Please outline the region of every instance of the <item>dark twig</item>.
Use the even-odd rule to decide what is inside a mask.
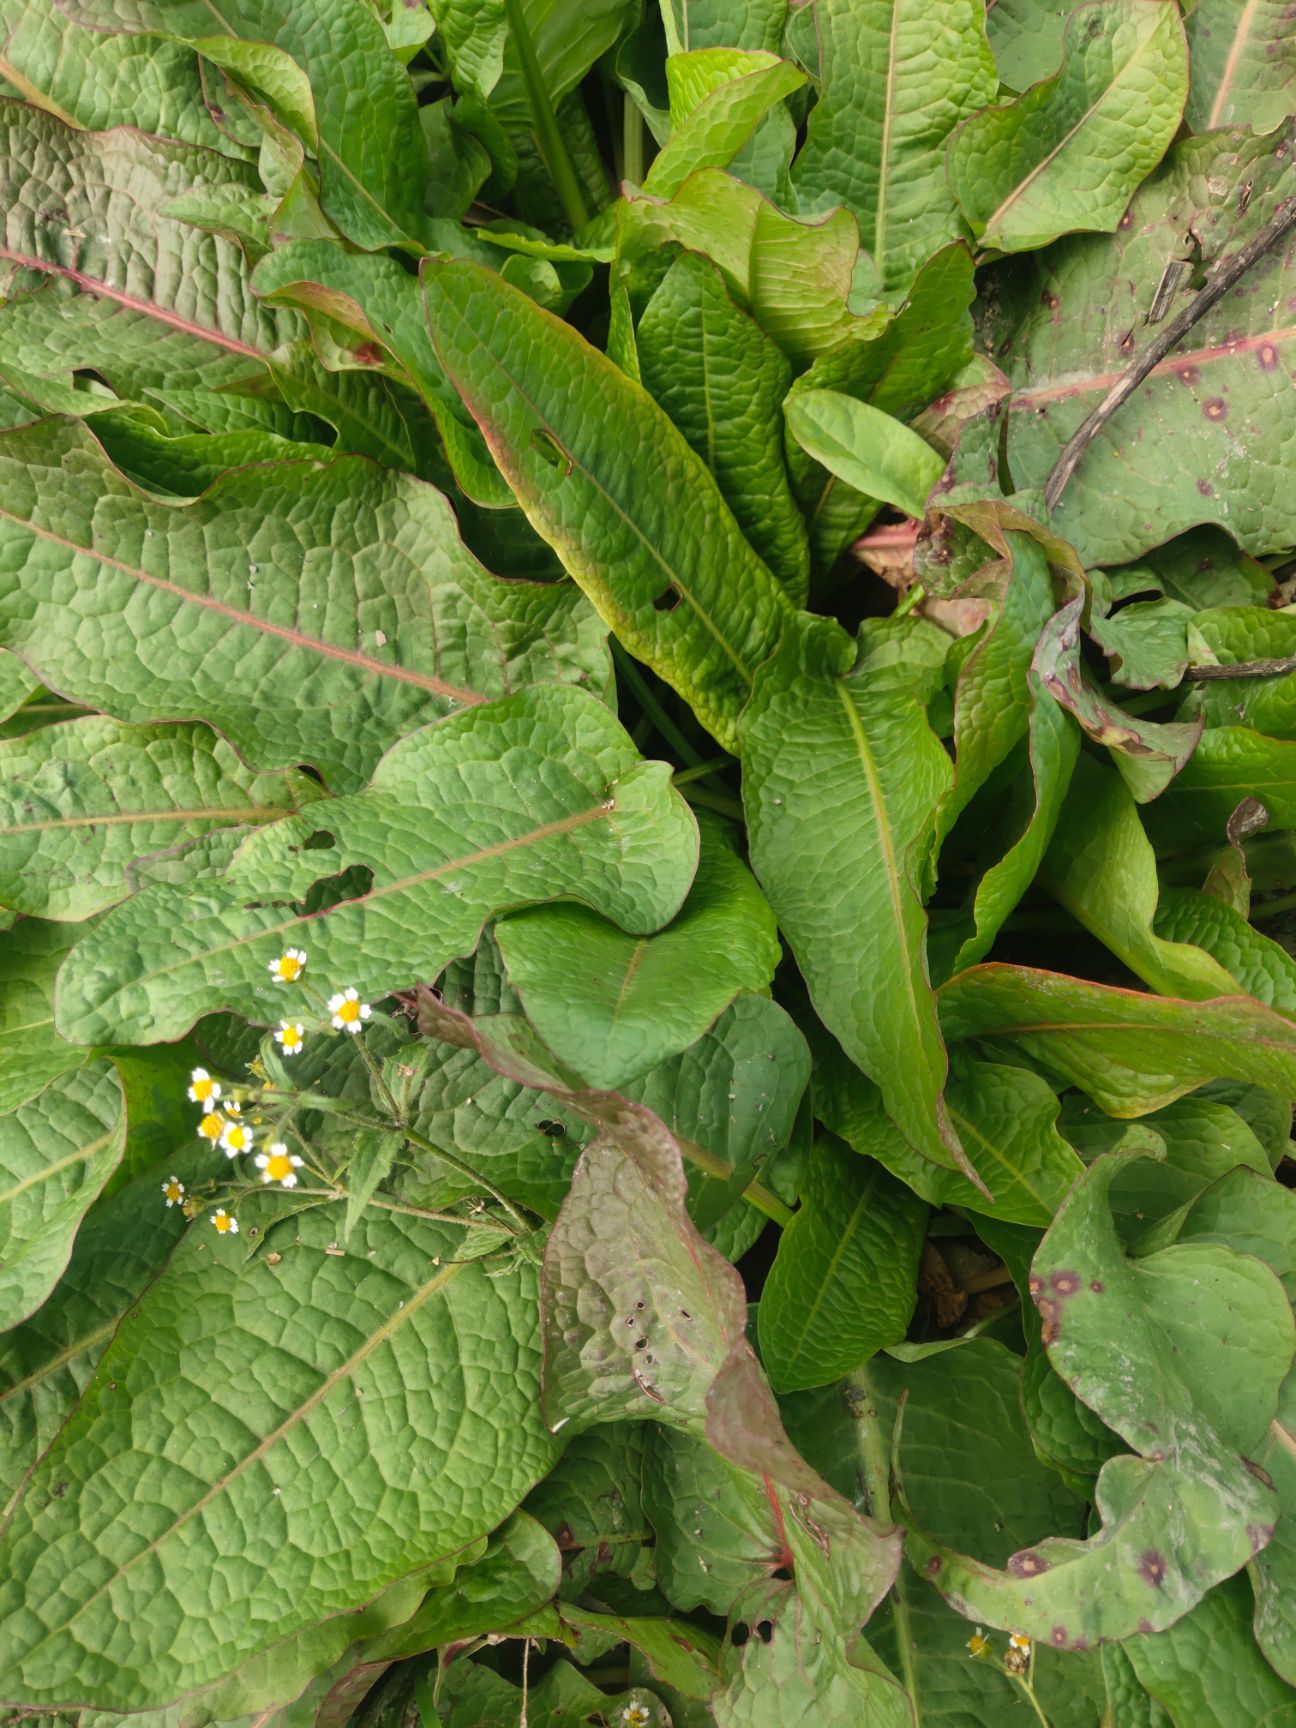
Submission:
[[[1165,359],[1212,306],[1267,252],[1296,224],[1296,199],[1284,200],[1268,224],[1215,271],[1211,278],[1182,311],[1168,323],[1146,350],[1140,354],[1066,443],[1048,477],[1043,493],[1049,510],[1054,509],[1064,489],[1088,447],[1108,421],[1156,366]]]
[[[1184,673],[1184,681],[1212,681],[1281,676],[1296,671],[1296,655],[1281,658],[1265,659],[1232,664],[1190,666]]]

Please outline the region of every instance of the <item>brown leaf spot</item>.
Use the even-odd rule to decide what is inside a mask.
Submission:
[[[943,1562],[941,1556],[933,1555],[926,1562],[924,1568],[925,1574],[933,1577],[939,1574],[942,1568]]]
[[[1120,230],[1128,230],[1132,225],[1132,216],[1131,212],[1127,210],[1122,216],[1119,222],[1118,226]]]
[[[354,351],[355,358],[366,365],[378,365],[382,363],[383,353],[380,347],[374,342],[362,342]]]
[[[1033,1577],[1041,1574],[1049,1569],[1049,1562],[1036,1551],[1027,1549],[1012,1555],[1007,1562],[1007,1569],[1010,1574],[1019,1577]]]
[[[1054,1293],[1061,1298],[1067,1298],[1077,1293],[1080,1289],[1081,1279],[1075,1271],[1065,1270],[1053,1274],[1051,1282]]]
[[[1268,1544],[1274,1533],[1274,1525],[1248,1524],[1247,1529],[1248,1537],[1251,1543],[1253,1553],[1258,1553]]]
[[[1145,1581],[1154,1588],[1160,1588],[1164,1582],[1167,1570],[1166,1562],[1163,1555],[1155,1550],[1147,1550],[1140,1557],[1138,1564],[1138,1571]]]
[[[1028,1290],[1032,1297],[1038,1296],[1042,1288],[1042,1282],[1038,1275],[1033,1273],[1029,1276],[1028,1283]]]
[[[1040,296],[1040,303],[1051,311],[1057,309],[1060,304],[1059,296],[1051,291],[1046,289]]]
[[[1219,421],[1226,417],[1227,411],[1227,404],[1219,397],[1208,400],[1203,407],[1203,414],[1212,421]]]
[[[1150,1634],[1154,1632],[1154,1627],[1151,1621],[1144,1616],[1138,1622],[1137,1629],[1139,1633],[1146,1634]]]
[[[1200,495],[1207,497],[1213,496],[1214,489],[1212,485],[1203,478],[1198,478],[1196,482],[1196,487]]]
[[[1265,1468],[1253,1460],[1244,1457],[1242,1461],[1247,1470],[1266,1487],[1270,1489],[1274,1487],[1273,1479]]]
[[[1053,1627],[1050,1636],[1050,1640],[1053,1646],[1060,1648],[1066,1647],[1067,1641],[1067,1632],[1064,1625],[1059,1624]]]
[[[1134,347],[1133,334],[1133,330],[1129,329],[1118,339],[1118,346],[1121,352],[1125,354],[1132,353]]]
[[[1092,1293],[1098,1294],[1103,1293],[1105,1287],[1102,1281],[1096,1279],[1091,1281],[1089,1288]]]
[[[1276,369],[1278,364],[1278,353],[1276,347],[1270,343],[1265,343],[1260,348],[1257,355],[1258,363],[1263,370],[1272,371]]]
[[[1187,386],[1193,386],[1198,382],[1199,376],[1198,369],[1190,365],[1176,369],[1176,375],[1181,383]]]

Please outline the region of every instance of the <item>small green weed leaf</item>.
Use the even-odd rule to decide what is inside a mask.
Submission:
[[[1142,1115],[1215,1078],[1241,1080],[1296,1097],[1296,1025],[1272,1010],[1243,996],[1190,1004],[1022,967],[994,964],[972,968],[951,979],[938,993],[943,1031],[950,1041],[968,1037],[1010,1040],[1008,1045],[1089,1094],[1102,1109],[1121,1119]]]
[[[354,1229],[378,1187],[387,1180],[404,1143],[398,1132],[359,1128],[355,1134],[351,1155],[346,1170],[347,1202],[342,1239],[344,1244],[349,1242]]]
[[[760,1607],[769,1629],[768,1643],[762,1635],[751,1636],[742,1647],[736,1671],[711,1708],[717,1728],[797,1728],[805,1719],[807,1699],[812,1699],[815,1716],[824,1721],[868,1723],[873,1728],[912,1728],[914,1716],[898,1684],[888,1675],[850,1661],[843,1650],[823,1640],[812,1619],[786,1590],[772,1592]]]
[[[1185,20],[1191,59],[1191,84],[1186,118],[1193,131],[1202,132],[1225,126],[1244,126],[1259,134],[1271,131],[1292,115],[1291,83],[1296,73],[1296,49],[1281,0],[1220,0],[1215,6],[1201,3],[1188,7]]]
[[[125,721],[151,722],[201,715],[259,769],[314,762],[338,790],[356,789],[394,738],[465,703],[478,703],[535,678],[603,682],[603,632],[580,598],[549,585],[505,582],[488,574],[464,547],[447,503],[431,486],[356,459],[232,474],[193,505],[168,505],[144,497],[107,462],[87,432],[50,422],[0,437],[0,545],[10,556],[0,584],[0,618],[8,641],[52,685]],[[345,546],[348,582],[338,584],[330,559]],[[77,615],[69,596],[95,603],[93,626]],[[137,638],[128,621],[147,608],[151,629]],[[406,548],[408,562],[393,560],[393,545]]]
[[[853,217],[844,209],[833,210],[813,223],[790,218],[756,190],[718,170],[701,169],[689,177],[672,199],[664,204],[644,198],[630,199],[619,210],[621,254],[634,258],[673,242],[709,257],[719,266],[731,291],[795,365],[806,365],[864,323],[873,331],[885,327],[884,312],[858,317],[849,304],[860,258],[859,232]]]
[[[1004,108],[988,108],[964,121],[951,140],[947,156],[950,182],[965,216],[984,247],[1012,253],[1046,245],[1063,233],[1079,229],[1114,230],[1133,192],[1161,159],[1179,127],[1188,93],[1187,46],[1180,17],[1155,0],[1117,0],[1078,8],[1067,21],[1061,70]]]
[[[1153,372],[1094,439],[1053,514],[1055,529],[1072,541],[1086,564],[1121,564],[1200,522],[1219,522],[1245,551],[1262,552],[1292,542],[1296,529],[1273,459],[1296,407],[1277,386],[1292,342],[1285,307],[1296,288],[1296,261],[1279,245],[1271,249]],[[1066,238],[1025,267],[1013,302],[1018,313],[997,330],[997,351],[1014,386],[1008,420],[1008,459],[1017,487],[1041,486],[1065,441],[1158,331],[1147,319],[1169,262],[1181,257],[1183,215],[1195,211],[1204,270],[1233,254],[1269,221],[1288,192],[1292,134],[1290,127],[1259,138],[1220,132],[1182,141],[1135,197],[1115,235]],[[1166,308],[1167,317],[1180,310],[1193,292],[1186,276]],[[1166,436],[1176,441],[1177,461],[1163,460]]]
[[[723,825],[713,819],[701,823],[702,841],[697,872],[683,907],[670,924],[652,936],[634,937],[578,906],[538,907],[508,916],[495,927],[510,982],[521,996],[526,1013],[555,1056],[594,1087],[614,1090],[692,1045],[740,991],[766,991],[781,953],[772,913]]]
[[[710,1698],[718,1684],[719,1638],[687,1622],[660,1617],[614,1615],[563,1602],[520,1621],[514,1629],[516,1634],[555,1638],[579,1649],[582,1641],[603,1638],[627,1643],[645,1657],[653,1678],[667,1684],[688,1699],[704,1701]]]
[[[1158,797],[1189,760],[1201,737],[1201,721],[1166,723],[1144,721],[1121,708],[1091,678],[1082,662],[1079,627],[1084,596],[1078,596],[1053,616],[1041,635],[1032,668],[1044,688],[1096,742],[1106,746],[1136,800],[1146,802]]]
[[[774,56],[750,55],[745,69],[734,66],[729,77],[708,91],[681,117],[672,98],[672,131],[670,139],[652,163],[642,185],[647,194],[664,198],[676,192],[687,176],[701,168],[727,168],[747,142],[760,120],[777,104],[806,84],[806,76],[799,68]],[[672,63],[668,58],[666,72],[670,80]]]
[[[443,1728],[491,1728],[491,1724],[520,1721],[524,1711],[528,1728],[581,1728],[594,1716],[606,1714],[611,1721],[625,1720],[631,1710],[641,1711],[648,1728],[656,1728],[665,1721],[654,1693],[637,1687],[613,1696],[597,1688],[573,1665],[561,1661],[525,1692],[496,1672],[464,1660],[449,1666],[441,1699]]]
[[[217,12],[199,0],[127,0],[115,8],[118,27],[152,32],[188,41],[222,35],[238,45],[270,44],[293,58],[307,76],[314,99],[323,207],[347,236],[362,247],[377,247],[418,238],[423,224],[423,185],[426,155],[413,87],[406,72],[391,51],[374,9],[351,0],[326,0],[310,13],[289,12],[267,19],[254,0],[230,0]],[[68,9],[81,22],[104,28],[92,5],[75,4]],[[284,111],[280,117],[291,126],[296,111]]]
[[[1003,1572],[962,1558],[916,1531],[909,1555],[963,1611],[1065,1649],[1170,1626],[1269,1540],[1274,1520],[1273,1492],[1257,1476],[1249,1460],[1267,1431],[1296,1343],[1291,1309],[1271,1269],[1248,1255],[1212,1245],[1174,1246],[1140,1260],[1126,1259],[1107,1204],[1108,1189],[1124,1158],[1101,1158],[1073,1191],[1035,1258],[1030,1289],[1043,1320],[1043,1339],[1055,1370],[1140,1456],[1119,1456],[1104,1467],[1094,1495],[1103,1527],[1086,1542],[1049,1538],[1011,1556]]]
[[[939,0],[936,5],[899,0],[817,0],[816,18],[820,47],[820,98],[810,117],[806,141],[793,167],[793,180],[802,210],[814,214],[841,203],[858,218],[862,243],[871,254],[885,289],[892,292],[906,289],[924,261],[944,243],[959,236],[963,229],[941,165],[945,141],[958,122],[995,98],[998,81],[986,37],[983,10],[965,0]]]
[[[1159,892],[1155,855],[1140,822],[1134,798],[1119,774],[1084,756],[1077,762],[1068,797],[1038,879],[1048,892],[1140,978],[1162,995],[1198,999],[1238,993],[1247,986],[1206,950],[1183,940],[1170,941],[1154,931]]]
[[[219,830],[218,844],[226,844],[230,827],[241,831],[269,822],[320,797],[320,787],[300,773],[250,774],[228,746],[201,727],[137,728],[88,717],[45,729],[0,745],[0,902],[32,916],[80,920],[125,897],[130,890],[129,869],[134,860],[154,851],[180,850],[195,874],[202,874],[209,854],[204,839]]]
[[[93,365],[121,395],[136,395],[145,384],[164,381],[214,384],[260,372],[273,347],[300,329],[295,316],[261,307],[247,289],[248,266],[241,248],[227,238],[161,215],[158,208],[183,191],[256,187],[253,171],[229,156],[141,135],[124,128],[102,134],[80,131],[21,103],[0,102],[0,207],[5,212],[0,259],[62,279],[70,288],[58,301],[63,313],[72,301],[71,331],[55,334],[66,318],[27,331],[22,300],[0,311],[0,351],[33,373]]]
[[[804,603],[808,586],[809,554],[805,523],[792,497],[782,448],[781,405],[792,381],[791,366],[776,344],[735,304],[716,269],[696,254],[685,252],[675,261],[648,303],[636,333],[641,382],[707,465],[750,544],[757,549],[795,602]]]
[[[1174,1722],[1191,1722],[1195,1728],[1227,1728],[1243,1720],[1274,1728],[1296,1728],[1296,1704],[1289,1685],[1284,1683],[1264,1659],[1251,1634],[1252,1595],[1246,1579],[1240,1575],[1220,1585],[1175,1626],[1152,1637],[1132,1637],[1122,1646],[1142,1686],[1171,1714]]]
[[[1058,1101],[1051,1085],[1025,1068],[981,1061],[956,1048],[951,1054],[945,1104],[967,1155],[993,1199],[959,1172],[940,1168],[919,1157],[886,1113],[879,1090],[824,1039],[815,1040],[813,1085],[816,1114],[857,1152],[876,1160],[932,1205],[956,1205],[1012,1222],[1042,1226],[1049,1223],[1083,1165],[1057,1129]]]
[[[449,961],[474,949],[484,922],[504,907],[568,895],[640,930],[661,925],[678,909],[696,867],[697,828],[685,802],[670,786],[667,766],[643,762],[614,718],[592,696],[549,686],[466,711],[413,735],[387,753],[366,790],[328,805],[327,847],[304,847],[315,827],[309,813],[251,835],[229,874],[185,892],[151,887],[106,916],[59,977],[59,1015],[70,1036],[93,1026],[100,1036],[154,1043],[185,1030],[199,1014],[229,1005],[267,1021],[284,1012],[285,991],[268,976],[268,964],[288,946],[305,946],[322,990],[354,985],[366,999],[438,974]],[[291,903],[323,877],[335,876],[353,864],[369,867],[373,886],[322,911],[295,911]],[[487,828],[472,828],[473,814],[488,810]]]
[[[234,154],[230,140],[217,126],[204,101],[197,59],[191,48],[157,37],[105,35],[73,25],[53,0],[5,0],[0,7],[0,29],[3,33],[3,77],[25,100],[82,130],[93,131],[121,124],[134,125],[139,131]]]
[[[425,264],[424,284],[433,338],[444,369],[460,391],[534,527],[550,543],[624,645],[685,695],[700,718],[726,748],[734,742],[737,716],[750,694],[756,667],[769,655],[790,608],[773,576],[749,548],[706,468],[644,391],[570,329],[490,273],[467,263]],[[687,515],[663,511],[661,500],[675,495],[693,500]]]
[[[889,1112],[914,1149],[935,1164],[963,1167],[964,1155],[942,1104],[946,1064],[923,951],[926,922],[918,885],[919,859],[932,838],[937,802],[949,785],[951,770],[918,699],[899,682],[871,676],[868,661],[849,671],[852,644],[839,629],[808,620],[788,629],[778,651],[762,669],[742,726],[744,802],[748,818],[752,864],[807,981],[817,1011],[851,1057],[879,1083]],[[884,1005],[869,982],[880,969],[899,992]]]
[[[55,1078],[44,1090],[0,1121],[0,1328],[7,1329],[27,1318],[45,1299],[66,1267],[79,1224],[122,1157],[127,1130],[120,1082],[109,1064],[96,1064]]]
[[[25,1477],[69,1417],[122,1317],[162,1268],[186,1226],[180,1206],[167,1207],[161,1188],[173,1173],[188,1187],[207,1176],[211,1162],[209,1151],[195,1142],[174,1155],[161,1180],[152,1171],[91,1206],[76,1234],[66,1272],[45,1302],[27,1320],[0,1338],[0,1522],[11,1512]]]
[[[761,1358],[774,1388],[781,1393],[827,1384],[860,1366],[879,1349],[904,1338],[915,1306],[917,1270],[928,1211],[923,1201],[879,1166],[865,1161],[827,1135],[813,1147],[802,1184],[799,1210],[780,1238],[778,1251],[764,1287],[759,1308]]]
[[[0,1114],[10,1111],[37,1095],[49,1082],[82,1066],[90,1057],[89,1049],[63,1040],[55,1031],[53,995],[56,973],[82,932],[75,927],[24,919],[13,929],[0,934]]]
[[[945,470],[944,460],[921,438],[896,419],[867,404],[830,390],[804,390],[794,394],[787,407],[788,430],[807,453],[833,474],[864,495],[895,505],[910,517],[921,520],[926,511],[926,498]]]

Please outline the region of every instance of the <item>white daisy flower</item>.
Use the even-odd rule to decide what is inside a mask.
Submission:
[[[304,1042],[304,1025],[283,1019],[274,1034],[275,1040],[280,1044],[282,1052],[285,1057],[300,1053]]]
[[[287,948],[280,956],[268,963],[268,969],[273,981],[291,983],[299,980],[307,962],[306,951],[294,948]]]
[[[254,1140],[253,1128],[241,1121],[235,1120],[227,1123],[220,1142],[228,1157],[232,1159],[239,1155],[251,1152]]]
[[[218,1233],[238,1235],[239,1229],[237,1219],[222,1208],[211,1215],[211,1221]]]
[[[165,1198],[167,1209],[183,1202],[185,1191],[183,1183],[172,1174],[161,1186],[161,1190]]]
[[[256,1155],[254,1163],[261,1170],[263,1183],[279,1182],[285,1189],[297,1186],[296,1170],[302,1167],[303,1159],[298,1155],[289,1153],[287,1146],[282,1141],[270,1144],[269,1152]]]
[[[222,1089],[220,1083],[212,1078],[204,1068],[195,1068],[191,1074],[191,1084],[188,1089],[188,1097],[191,1101],[212,1107],[220,1098]]]
[[[370,1005],[361,1002],[355,987],[348,987],[329,998],[327,1005],[334,1029],[358,1034],[363,1022],[370,1019],[372,1011]]]

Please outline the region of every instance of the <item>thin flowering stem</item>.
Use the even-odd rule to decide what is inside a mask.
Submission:
[[[367,1203],[379,1209],[428,1220],[444,1222],[461,1226],[467,1229],[487,1230],[496,1235],[514,1233],[498,1220],[477,1219],[441,1210],[418,1207],[408,1203],[394,1201],[380,1195],[373,1195]],[[334,1201],[349,1198],[346,1188],[335,1185],[319,1189],[300,1187],[292,1191],[297,1195],[318,1198],[324,1201]]]
[[[1025,1676],[1009,1675],[1010,1679],[1014,1680],[1030,1703],[1039,1721],[1043,1728],[1052,1728],[1038,1700],[1030,1680]]]
[[[381,1066],[368,1048],[362,1033],[355,1041],[372,1081],[389,1113],[398,1126],[403,1126],[401,1112],[395,1098],[387,1084],[381,1070]]]
[[[430,1154],[471,1180],[498,1202],[523,1234],[530,1234],[533,1227],[524,1216],[505,1195],[469,1165],[418,1134],[403,1124],[399,1130],[407,1142]]]

